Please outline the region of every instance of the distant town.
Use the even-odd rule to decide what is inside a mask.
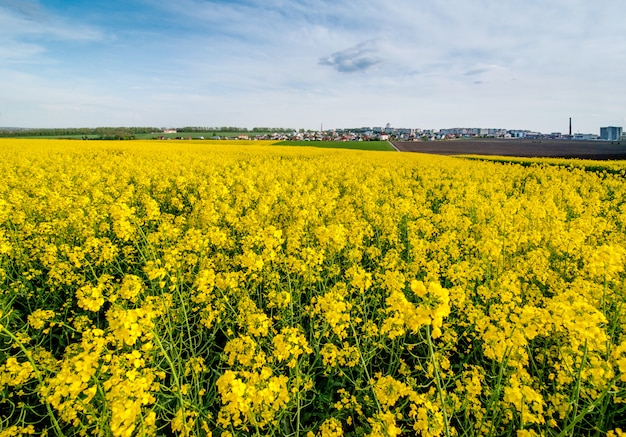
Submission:
[[[454,128],[434,130],[425,130],[417,128],[397,128],[388,123],[385,127],[368,127],[345,129],[338,129],[314,131],[298,131],[257,135],[239,135],[239,139],[283,139],[319,141],[366,141],[370,140],[387,141],[430,141],[477,138],[490,138],[513,139],[519,138],[534,139],[589,140],[619,141],[626,140],[626,136],[621,127],[611,126],[600,128],[600,134],[567,133],[553,132],[548,134],[527,130],[514,130],[483,128]]]
[[[84,139],[217,139],[266,140],[331,141],[440,141],[460,139],[486,138],[499,139],[566,140],[603,141],[622,142],[626,141],[626,135],[622,127],[616,126],[601,127],[598,134],[586,133],[572,133],[570,120],[570,131],[566,133],[557,132],[545,133],[528,130],[514,130],[487,128],[455,128],[439,129],[399,128],[387,123],[385,127],[370,127],[331,129],[308,130],[302,129],[256,127],[252,129],[236,127],[181,127],[177,128],[129,127],[67,128],[14,128],[0,127],[0,137],[54,137]]]

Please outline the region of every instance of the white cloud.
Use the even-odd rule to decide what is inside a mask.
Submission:
[[[377,51],[374,47],[375,41],[365,41],[354,46],[334,53],[328,56],[323,57],[319,59],[319,64],[329,66],[341,73],[349,73],[366,71],[381,63],[382,59],[377,56]]]
[[[39,64],[55,62],[50,53],[50,49],[60,42],[73,42],[84,43],[104,40],[104,33],[95,27],[74,22],[68,19],[48,13],[37,1],[31,0],[18,1],[14,0],[1,0],[0,5],[0,60],[7,64]]]
[[[44,37],[48,40],[55,39],[69,41],[101,41],[104,37],[103,32],[95,27],[83,24],[72,19],[50,13],[43,8],[37,1],[25,0],[21,1],[13,0],[0,0],[0,34],[6,38],[16,40],[27,37],[31,38]]]

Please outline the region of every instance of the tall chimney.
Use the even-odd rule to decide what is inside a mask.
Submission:
[[[569,137],[571,140],[572,136],[572,119],[570,116],[569,121]]]

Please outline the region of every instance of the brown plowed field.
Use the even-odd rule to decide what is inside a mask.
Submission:
[[[497,139],[476,139],[472,140],[425,141],[413,142],[392,142],[399,151],[447,155],[464,155],[468,154],[528,157],[545,157],[574,158],[600,160],[626,160],[626,142],[567,140],[555,140]]]

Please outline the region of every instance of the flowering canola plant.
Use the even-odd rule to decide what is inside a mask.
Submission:
[[[188,435],[390,436],[623,435],[626,428],[626,165],[612,162],[610,172],[573,165],[481,161],[428,155],[270,146],[270,142],[205,142],[0,140],[0,436],[35,435],[81,436]]]

